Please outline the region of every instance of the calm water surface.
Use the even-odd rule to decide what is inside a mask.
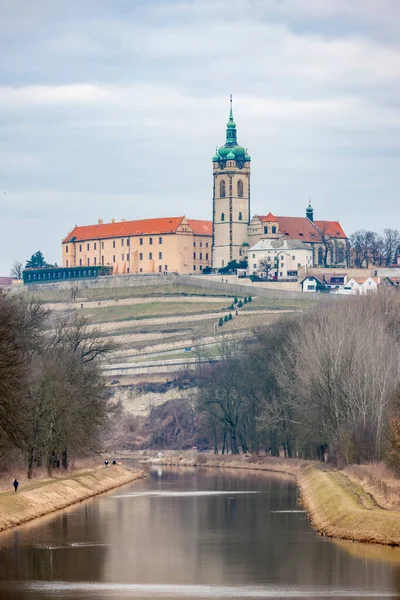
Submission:
[[[292,480],[275,475],[206,469],[171,469],[151,470],[148,479],[124,487],[29,526],[18,528],[0,537],[0,600],[88,599],[237,598],[255,599],[260,598],[400,598],[400,551],[393,549],[330,541],[313,532],[297,502],[296,488]]]

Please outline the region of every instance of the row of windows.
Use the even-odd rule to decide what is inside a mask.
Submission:
[[[163,256],[161,251],[158,254],[158,260],[162,260]],[[93,266],[97,266],[97,259],[98,258],[94,257],[93,262]],[[149,260],[153,260],[153,254],[151,251],[149,254]],[[139,260],[142,261],[143,259],[143,253],[139,253]],[[130,254],[126,254],[126,261],[129,262],[130,260]],[[84,266],[82,259],[79,259],[79,266]],[[101,258],[101,265],[104,266],[104,255]],[[202,260],[203,258],[203,253],[199,253],[199,259]],[[125,261],[125,256],[123,253],[120,260]],[[113,263],[116,263],[116,255],[113,255]],[[206,252],[205,256],[205,260],[208,260],[209,255]],[[90,266],[90,257],[87,260],[87,266]],[[70,266],[67,259],[66,261],[66,267]],[[196,259],[196,252],[193,253],[193,258]]]
[[[221,180],[220,183],[220,196],[221,198],[226,197],[226,184],[225,180]],[[237,196],[239,197],[243,197],[243,182],[242,180],[238,180],[237,185]]]
[[[53,272],[33,274],[29,273],[27,276],[27,281],[32,281],[36,280],[39,281],[61,279],[73,278],[82,277],[97,277],[97,271],[89,269],[88,271],[73,271],[63,272],[59,271],[57,272]]]
[[[225,213],[222,212],[221,215],[221,221],[225,221]],[[238,220],[241,221],[243,217],[242,216],[242,212],[239,212],[238,216]]]
[[[293,261],[296,260],[296,256],[294,255],[292,255],[291,258]],[[271,262],[271,256],[267,256],[266,260],[269,262],[270,260]],[[281,261],[285,260],[284,259],[284,255],[281,255]],[[256,254],[254,254],[252,255],[253,259],[256,258]],[[268,251],[268,253],[269,255],[271,251]],[[277,258],[277,255],[274,256]]]
[[[202,247],[203,247],[203,243],[204,242],[200,241],[199,246]],[[208,242],[205,243],[206,248],[210,247],[209,246]],[[196,241],[194,241],[193,244],[194,247],[196,247]]]
[[[200,252],[199,255],[199,260],[202,260],[203,258],[203,253]],[[196,260],[196,252],[194,252],[193,255],[193,259]],[[207,252],[205,255],[205,260],[208,260],[208,256],[209,256]]]
[[[264,227],[264,233],[266,234],[270,233],[275,234],[277,233],[277,228],[274,224],[272,227],[271,225],[271,232],[269,232],[269,227],[267,226]]]
[[[163,240],[162,236],[158,238],[158,242],[161,246],[163,242]],[[123,246],[125,245],[125,240],[123,237],[120,241],[120,245]],[[130,247],[130,240],[128,237],[126,240],[126,246]],[[97,242],[93,242],[93,250],[97,250]],[[79,244],[79,252],[83,252],[83,244]],[[153,239],[151,236],[149,239],[149,244],[153,246]],[[144,237],[139,239],[139,244],[143,246],[143,241]],[[86,246],[87,251],[91,250],[90,249],[90,243],[87,243]],[[113,240],[113,248],[116,248],[116,240]],[[101,242],[101,249],[104,249],[104,242]],[[68,245],[66,245],[65,250],[66,253],[68,253]]]

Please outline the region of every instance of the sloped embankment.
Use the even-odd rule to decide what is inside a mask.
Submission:
[[[106,467],[76,473],[61,479],[46,480],[31,484],[27,489],[21,489],[17,493],[9,492],[0,494],[0,531],[29,521],[67,507],[76,503],[135,480],[144,476],[144,472],[134,469],[130,469],[120,465]]]
[[[332,537],[357,541],[379,543],[389,545],[400,545],[400,512],[396,510],[388,510],[378,505],[374,498],[361,487],[349,479],[343,472],[321,469],[316,466],[309,466],[302,470],[297,478],[300,489],[302,500],[309,514],[312,524],[318,530]]]
[[[302,502],[315,529],[330,537],[362,542],[377,543],[396,546],[400,545],[400,511],[386,509],[378,504],[374,497],[346,475],[343,471],[336,471],[323,464],[312,461],[303,461],[295,459],[282,459],[269,457],[243,456],[209,456],[202,454],[172,455],[149,460],[150,463],[172,464],[184,466],[202,466],[207,467],[249,469],[285,473],[295,477],[298,485]]]

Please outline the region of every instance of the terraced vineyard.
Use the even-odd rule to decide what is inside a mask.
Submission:
[[[65,290],[42,289],[32,293],[32,297],[43,302],[58,314],[72,314],[76,312],[85,316],[90,324],[115,340],[119,346],[105,368],[105,374],[117,393],[128,389],[134,395],[132,384],[145,381],[164,381],[173,379],[179,371],[195,368],[199,362],[213,362],[221,358],[221,343],[233,338],[252,335],[254,328],[268,325],[279,319],[307,308],[310,302],[307,298],[253,297],[245,303],[243,298],[236,298],[244,303],[238,310],[233,305],[235,298],[230,294],[199,287],[171,284],[124,287],[112,287],[108,281],[104,288],[80,288]],[[165,401],[168,397],[159,394],[151,398],[151,403]]]

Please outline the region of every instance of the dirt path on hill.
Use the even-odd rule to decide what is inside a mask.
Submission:
[[[159,317],[136,319],[131,319],[127,320],[93,324],[94,328],[101,328],[102,331],[114,331],[134,326],[162,325],[175,323],[199,321],[214,319],[218,321],[220,317],[224,317],[227,313],[227,310],[215,313],[207,313],[177,316],[173,317]],[[243,311],[239,311],[239,316],[251,316],[257,314],[275,314],[273,315],[302,312],[296,309],[270,310],[272,309],[259,309],[261,310]]]
[[[220,303],[226,300],[227,304],[233,302],[233,296],[177,296],[168,296],[162,297],[155,296],[153,297],[140,297],[132,298],[89,301],[82,299],[74,302],[58,303],[47,303],[45,307],[55,311],[76,310],[82,308],[87,309],[91,309],[118,306],[129,306],[153,303],[216,303]]]

